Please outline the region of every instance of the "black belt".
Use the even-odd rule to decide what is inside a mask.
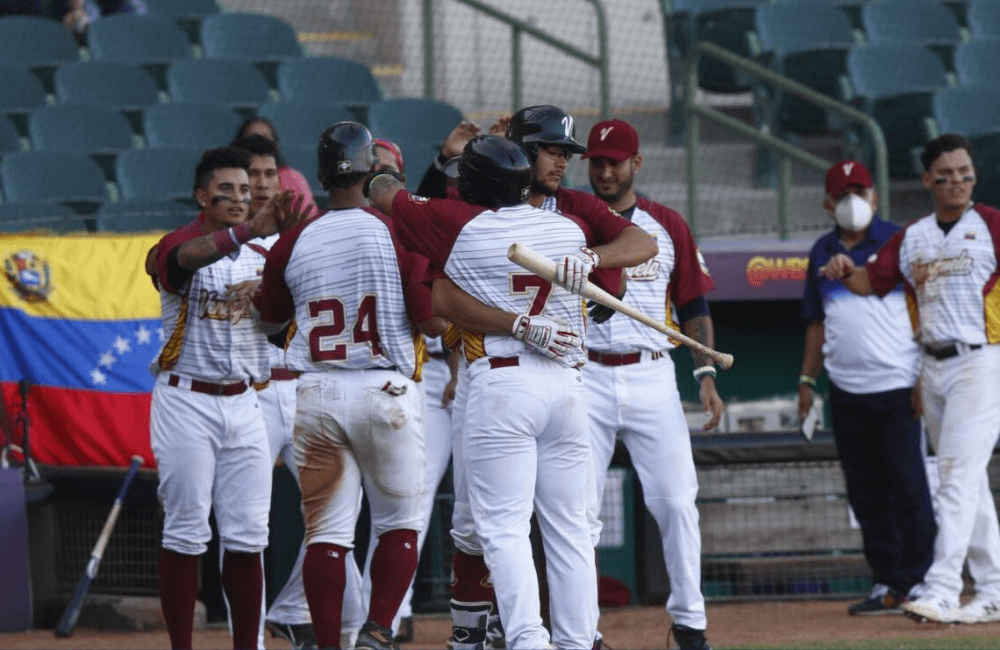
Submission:
[[[949,359],[959,355],[960,351],[957,344],[952,344],[942,347],[933,347],[926,345],[923,346],[923,350],[927,355],[931,356],[940,361]],[[971,344],[967,346],[970,351],[980,349],[983,344]]]

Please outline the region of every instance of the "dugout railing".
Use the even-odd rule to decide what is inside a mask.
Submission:
[[[797,161],[825,173],[832,163],[765,131],[767,122],[762,129],[749,125],[715,108],[697,103],[700,61],[705,57],[723,63],[746,76],[819,106],[861,126],[869,135],[873,150],[876,181],[879,198],[879,217],[890,221],[888,152],[883,130],[873,118],[850,106],[832,99],[804,85],[713,43],[703,41],[694,45],[686,63],[684,83],[684,117],[686,129],[686,158],[685,177],[687,185],[687,211],[685,216],[692,231],[697,233],[698,189],[698,150],[700,138],[700,120],[704,118],[745,136],[777,157],[777,214],[779,238],[785,241],[789,236],[789,194],[792,182],[792,162]]]

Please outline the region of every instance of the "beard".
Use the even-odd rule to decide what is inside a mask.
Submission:
[[[611,193],[602,193],[592,182],[592,188],[596,196],[610,205],[618,201],[633,187],[634,181],[634,175],[630,175],[628,179],[620,185],[617,192]]]
[[[530,185],[530,192],[533,194],[547,196],[554,196],[559,187],[551,188],[546,184],[536,178],[533,178]]]

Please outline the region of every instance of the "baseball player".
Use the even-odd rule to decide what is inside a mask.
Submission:
[[[434,303],[437,313],[466,330],[465,345],[469,368],[462,440],[467,488],[475,529],[483,549],[511,647],[545,647],[550,641],[539,615],[538,587],[527,535],[533,500],[548,551],[558,558],[548,576],[552,591],[560,596],[553,608],[553,642],[562,647],[588,647],[596,631],[596,586],[585,581],[596,578],[588,512],[589,456],[585,437],[578,435],[585,422],[578,365],[583,359],[580,336],[584,316],[579,298],[524,271],[505,258],[512,234],[542,253],[562,260],[561,282],[579,293],[601,253],[587,254],[583,223],[525,205],[532,176],[530,161],[520,147],[499,136],[480,136],[470,140],[457,164],[459,189],[464,202],[426,199],[407,194],[398,181],[384,174],[371,181],[371,203],[391,215],[405,244],[428,257],[471,302],[441,299],[435,279]],[[617,223],[618,236],[629,226],[606,210]],[[623,252],[611,247],[608,258]]]
[[[811,250],[801,314],[807,325],[799,388],[799,417],[804,420],[813,408],[816,380],[825,365],[830,381],[829,395],[834,437],[847,488],[848,500],[861,526],[865,555],[876,583],[869,597],[847,608],[851,615],[903,613],[900,607],[931,564],[936,527],[925,468],[919,419],[913,408],[921,353],[910,332],[908,311],[902,285],[898,285],[884,298],[854,296],[839,283],[822,278],[817,272],[835,253],[844,253],[861,265],[900,228],[874,217],[879,202],[869,170],[860,162],[848,160],[831,165],[826,174],[824,208],[836,222],[834,230],[818,239]]]
[[[600,504],[617,434],[621,435],[642,485],[645,503],[660,528],[663,554],[670,581],[670,594],[666,606],[673,622],[671,628],[676,646],[687,649],[710,648],[705,638],[706,616],[700,585],[701,544],[695,500],[698,487],[689,434],[677,386],[676,374],[670,351],[674,346],[669,337],[629,319],[619,318],[596,324],[588,330],[588,361],[583,370],[587,395],[597,495],[596,504]],[[634,181],[642,166],[638,134],[629,123],[616,119],[596,123],[590,132],[585,157],[589,162],[589,180],[596,195],[627,219],[656,238],[659,252],[651,260],[627,269],[628,289],[623,301],[711,348],[714,344],[713,327],[705,296],[714,286],[686,223],[676,211],[635,195]],[[715,387],[715,367],[710,357],[692,350],[696,368],[693,379],[700,384],[699,397],[709,417],[704,430],[717,427],[724,407]]]
[[[199,219],[168,234],[157,244],[156,267],[163,317],[164,343],[150,368],[155,378],[150,415],[151,444],[159,466],[158,496],[164,508],[163,550],[159,562],[159,594],[173,648],[190,648],[195,599],[198,587],[198,559],[211,538],[208,515],[213,506],[224,551],[223,586],[231,605],[234,648],[256,648],[263,589],[263,575],[260,552],[267,546],[271,480],[271,465],[264,424],[254,387],[269,381],[268,343],[250,319],[231,318],[227,290],[230,286],[256,277],[263,268],[266,251],[251,241],[274,233],[297,216],[287,209],[290,193],[275,195],[247,221],[250,200],[249,155],[243,150],[227,147],[205,151],[195,171],[194,197],[202,209]]]
[[[352,546],[362,484],[371,506],[373,535],[379,539],[372,563],[372,594],[366,623],[361,627],[355,648],[393,648],[391,624],[417,566],[417,536],[423,521],[419,507],[424,484],[422,403],[414,377],[418,376],[417,349],[413,322],[430,328],[434,322],[427,289],[422,284],[427,262],[402,250],[396,243],[391,225],[379,214],[364,208],[363,183],[374,162],[373,141],[365,126],[344,121],[330,127],[321,135],[318,150],[320,180],[330,196],[330,212],[302,223],[275,243],[265,268],[261,288],[252,301],[263,327],[277,332],[293,318],[297,328],[286,351],[286,364],[299,376],[294,446],[303,495],[307,550],[303,571],[306,593],[319,647],[340,647],[341,613],[345,584],[345,559]]]
[[[885,296],[902,281],[912,306],[910,314],[923,352],[920,382],[925,422],[938,459],[937,521],[938,527],[933,562],[924,577],[925,590],[920,597],[903,604],[903,612],[916,619],[943,622],[984,622],[1000,620],[1000,528],[986,470],[997,439],[1000,416],[1000,394],[996,389],[996,377],[1000,376],[1000,301],[996,280],[1000,274],[1000,210],[970,200],[976,179],[970,144],[963,136],[949,133],[928,142],[920,156],[925,170],[921,181],[931,191],[935,211],[896,232],[864,267],[845,254],[837,254],[820,270],[830,279],[839,281],[856,294]],[[959,596],[963,588],[962,569],[967,558],[977,593],[974,599],[959,609]]]

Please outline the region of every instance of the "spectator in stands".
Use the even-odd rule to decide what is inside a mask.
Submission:
[[[261,116],[255,116],[246,119],[237,130],[234,140],[253,135],[260,135],[279,144],[277,153],[280,188],[293,190],[297,194],[303,195],[306,202],[315,205],[313,196],[308,183],[303,174],[299,171],[286,165],[280,154],[280,141],[276,129],[270,120]],[[309,215],[318,213],[314,209]]]
[[[375,147],[375,152],[377,160],[375,171],[388,170],[403,174],[404,172],[404,164],[401,150],[398,145],[388,140],[382,139],[373,140]]]
[[[798,414],[803,421],[814,407],[815,384],[824,365],[828,374],[833,434],[844,474],[849,502],[861,526],[864,551],[875,585],[868,599],[847,607],[851,615],[902,613],[901,606],[932,564],[936,527],[922,451],[917,384],[921,352],[912,337],[904,290],[900,283],[885,299],[848,292],[841,281],[821,277],[818,270],[839,252],[848,255],[860,266],[900,228],[877,218],[878,199],[869,170],[859,161],[842,161],[831,166],[826,174],[824,208],[835,222],[834,230],[819,238],[811,249],[802,313],[807,330],[798,389]]]

